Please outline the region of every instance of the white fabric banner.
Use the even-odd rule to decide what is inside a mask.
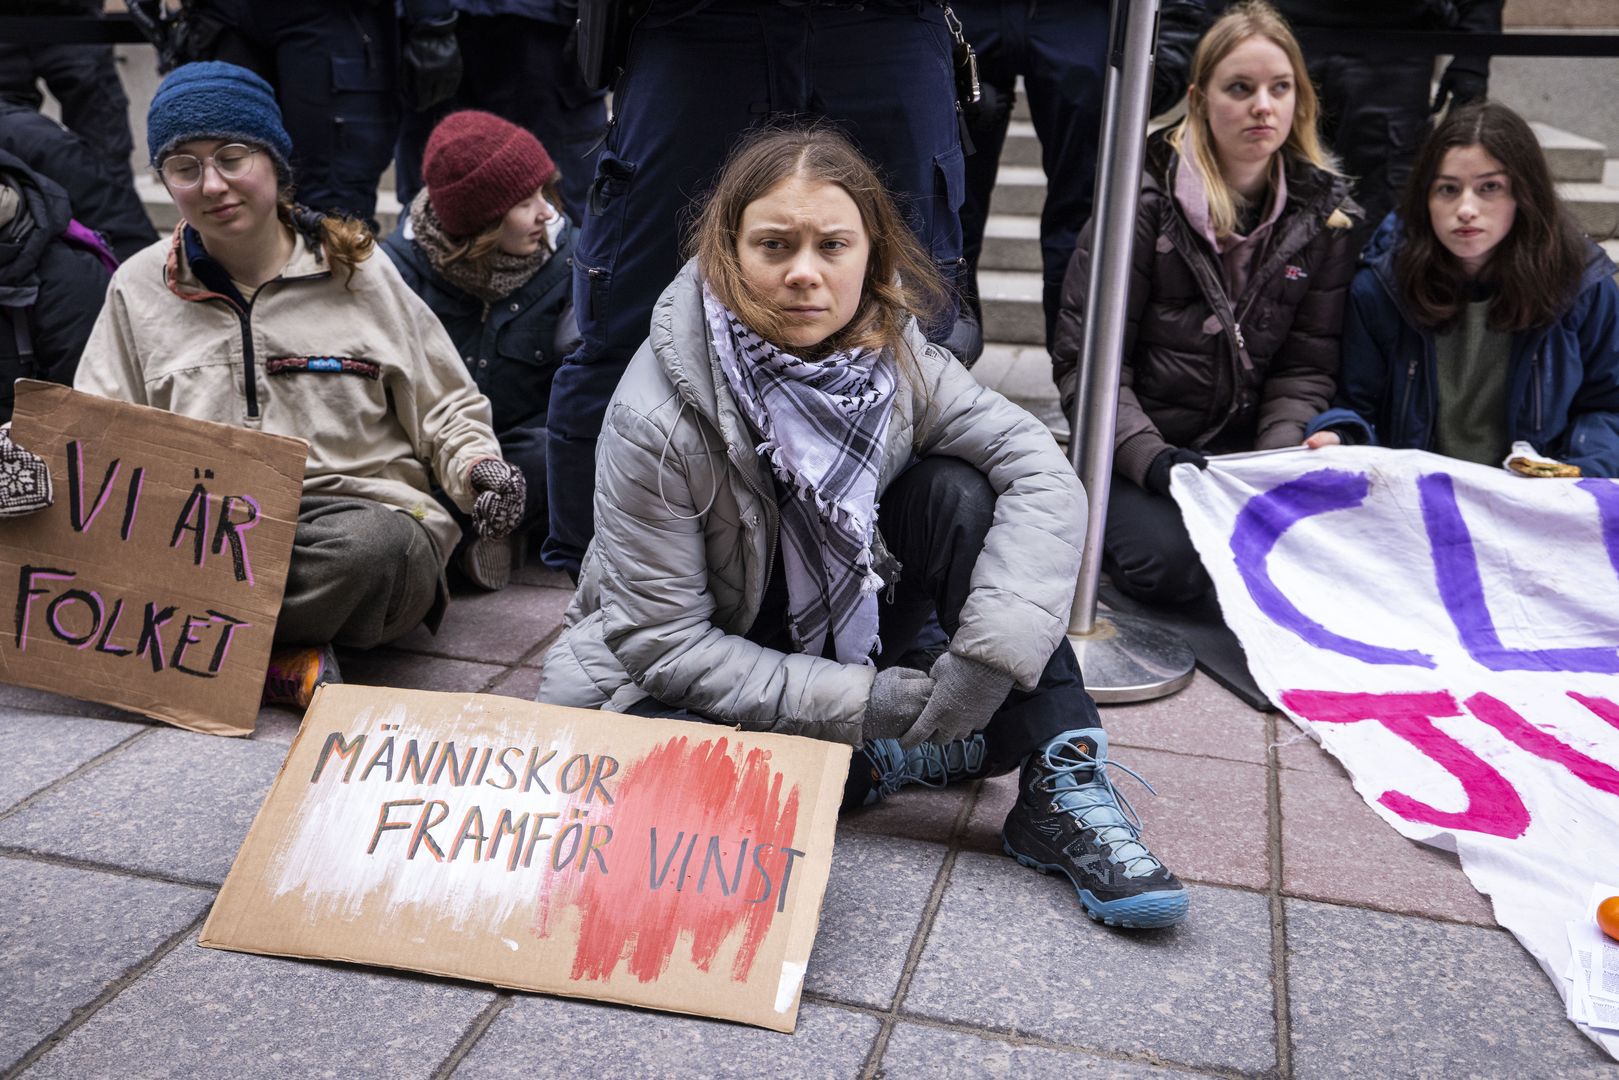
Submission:
[[[1173,491],[1258,685],[1294,721],[1341,761],[1372,808],[1405,836],[1457,853],[1468,878],[1492,901],[1496,920],[1520,939],[1563,993],[1571,951],[1565,922],[1588,919],[1592,884],[1619,877],[1619,481],[1528,479],[1427,453],[1364,446],[1220,456],[1204,472],[1185,464],[1174,470]],[[1619,1059],[1619,1033],[1580,1029]]]

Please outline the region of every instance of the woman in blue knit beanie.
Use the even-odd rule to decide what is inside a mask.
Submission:
[[[437,318],[405,284],[387,258],[373,258],[373,237],[358,221],[322,215],[292,202],[291,143],[270,85],[248,69],[217,61],[180,66],[164,80],[152,102],[147,123],[152,162],[182,217],[172,236],[133,256],[116,274],[76,378],[80,390],[307,441],[309,447],[299,521],[266,689],[266,701],[304,706],[320,683],[337,679],[333,644],[361,649],[396,639],[424,622],[435,630],[447,602],[443,568],[461,530],[431,494],[440,486],[482,535],[503,536],[525,505],[522,474],[505,463],[490,425],[491,412]]]

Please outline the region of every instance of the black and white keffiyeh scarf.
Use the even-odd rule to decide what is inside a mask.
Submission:
[[[767,342],[740,321],[704,287],[704,309],[721,369],[744,414],[763,439],[756,449],[766,456],[780,482],[781,548],[787,585],[790,631],[800,651],[819,656],[830,632],[840,663],[869,663],[878,642],[877,593],[883,582],[873,570],[871,544],[875,528],[877,483],[896,386],[896,365],[886,351],[856,350],[808,362]]]

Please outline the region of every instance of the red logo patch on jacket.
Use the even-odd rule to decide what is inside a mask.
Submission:
[[[1309,275],[1302,267],[1290,264],[1285,267],[1284,272],[1284,276],[1286,280],[1293,281],[1306,280]]]

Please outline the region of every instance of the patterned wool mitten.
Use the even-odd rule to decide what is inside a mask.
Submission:
[[[46,460],[11,442],[9,424],[0,428],[0,517],[17,517],[35,513],[53,505],[53,491]]]
[[[526,499],[526,482],[521,470],[498,458],[489,457],[478,460],[470,470],[470,482],[477,494],[472,513],[474,529],[481,538],[498,539],[509,536],[522,520]]]

